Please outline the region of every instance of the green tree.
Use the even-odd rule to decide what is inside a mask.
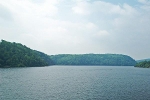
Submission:
[[[53,65],[53,63],[49,56],[41,52],[36,51],[29,48],[19,43],[17,43],[13,42],[13,43],[5,41],[6,40],[2,40],[0,43],[0,67],[26,67],[24,66],[29,67],[40,66],[44,66]]]

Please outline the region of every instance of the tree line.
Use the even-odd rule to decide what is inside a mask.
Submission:
[[[56,65],[98,65],[113,66],[134,66],[136,63],[136,61],[130,57],[126,55],[118,54],[78,54],[80,55],[73,54],[75,55],[71,54],[60,54],[58,55],[54,55],[50,56],[52,60],[53,60]]]
[[[22,44],[13,42],[13,43],[5,41],[6,40],[1,40],[0,45],[0,67],[25,67],[29,66],[30,67],[37,66],[37,67],[41,66],[45,66],[52,65],[53,63],[53,62],[49,57],[49,56],[41,52],[34,50],[31,49]]]
[[[34,50],[31,49],[22,44],[13,42],[13,43],[3,40],[1,40],[0,45],[0,67],[37,67],[41,66],[58,65],[96,65],[113,66],[134,66],[136,63],[136,61],[129,56],[120,54],[66,54],[52,55],[50,56],[41,52]]]
[[[143,61],[138,63],[134,66],[137,67],[146,68],[150,68],[150,61]]]

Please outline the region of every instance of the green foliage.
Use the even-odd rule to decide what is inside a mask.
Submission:
[[[52,60],[53,60],[56,65],[98,65],[113,66],[131,66],[135,65],[136,61],[130,57],[125,55],[117,54],[83,54],[77,55],[65,54],[61,54],[59,55],[54,55],[50,56]]]
[[[19,43],[14,43],[8,42],[4,40],[3,39],[0,43],[0,67],[24,67],[45,66],[52,65],[53,63],[51,59],[50,60],[49,56],[41,52],[33,50]]]
[[[143,59],[135,61],[137,62],[140,63],[138,62],[150,61],[150,58],[146,58],[148,59]]]
[[[37,66],[35,67],[42,66],[46,66],[55,64],[58,65],[97,65],[114,66],[132,66],[136,64],[135,60],[128,56],[119,54],[82,54],[78,55],[64,54],[49,56],[41,52],[34,50],[31,49],[23,45],[18,43],[14,43],[8,42],[4,40],[3,39],[0,43],[0,67],[32,67]],[[148,66],[147,64],[146,66]]]
[[[135,67],[139,67],[146,68],[150,68],[150,61],[142,61],[144,62],[140,62],[135,65]]]

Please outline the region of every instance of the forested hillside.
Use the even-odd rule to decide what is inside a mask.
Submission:
[[[13,43],[5,41],[6,40],[2,40],[0,43],[0,67],[24,67],[45,66],[52,65],[53,63],[53,62],[49,57],[49,56],[41,52],[33,50],[19,43],[17,43],[13,42]]]
[[[57,65],[96,65],[113,66],[132,66],[136,64],[136,61],[130,57],[126,55],[118,54],[77,54],[65,54],[53,55],[49,56],[41,52],[34,50],[31,49],[22,44],[13,42],[13,43],[2,40],[0,43],[0,67],[35,67],[42,66]]]
[[[138,63],[134,66],[136,67],[149,68],[150,68],[150,61],[143,61]]]
[[[134,66],[136,63],[136,61],[130,57],[125,55],[117,54],[81,54],[77,55],[67,54],[60,54],[58,55],[54,55],[50,56],[52,60],[53,60],[56,65],[98,65],[113,66]]]
[[[139,62],[150,61],[150,58],[145,59],[138,60],[135,62]]]

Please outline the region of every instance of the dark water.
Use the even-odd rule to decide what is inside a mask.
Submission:
[[[0,100],[150,100],[150,69],[137,68],[131,67],[133,66],[127,67],[120,67],[114,66],[110,67],[106,66],[52,66],[48,67],[42,67],[20,68],[10,68],[0,69]]]

